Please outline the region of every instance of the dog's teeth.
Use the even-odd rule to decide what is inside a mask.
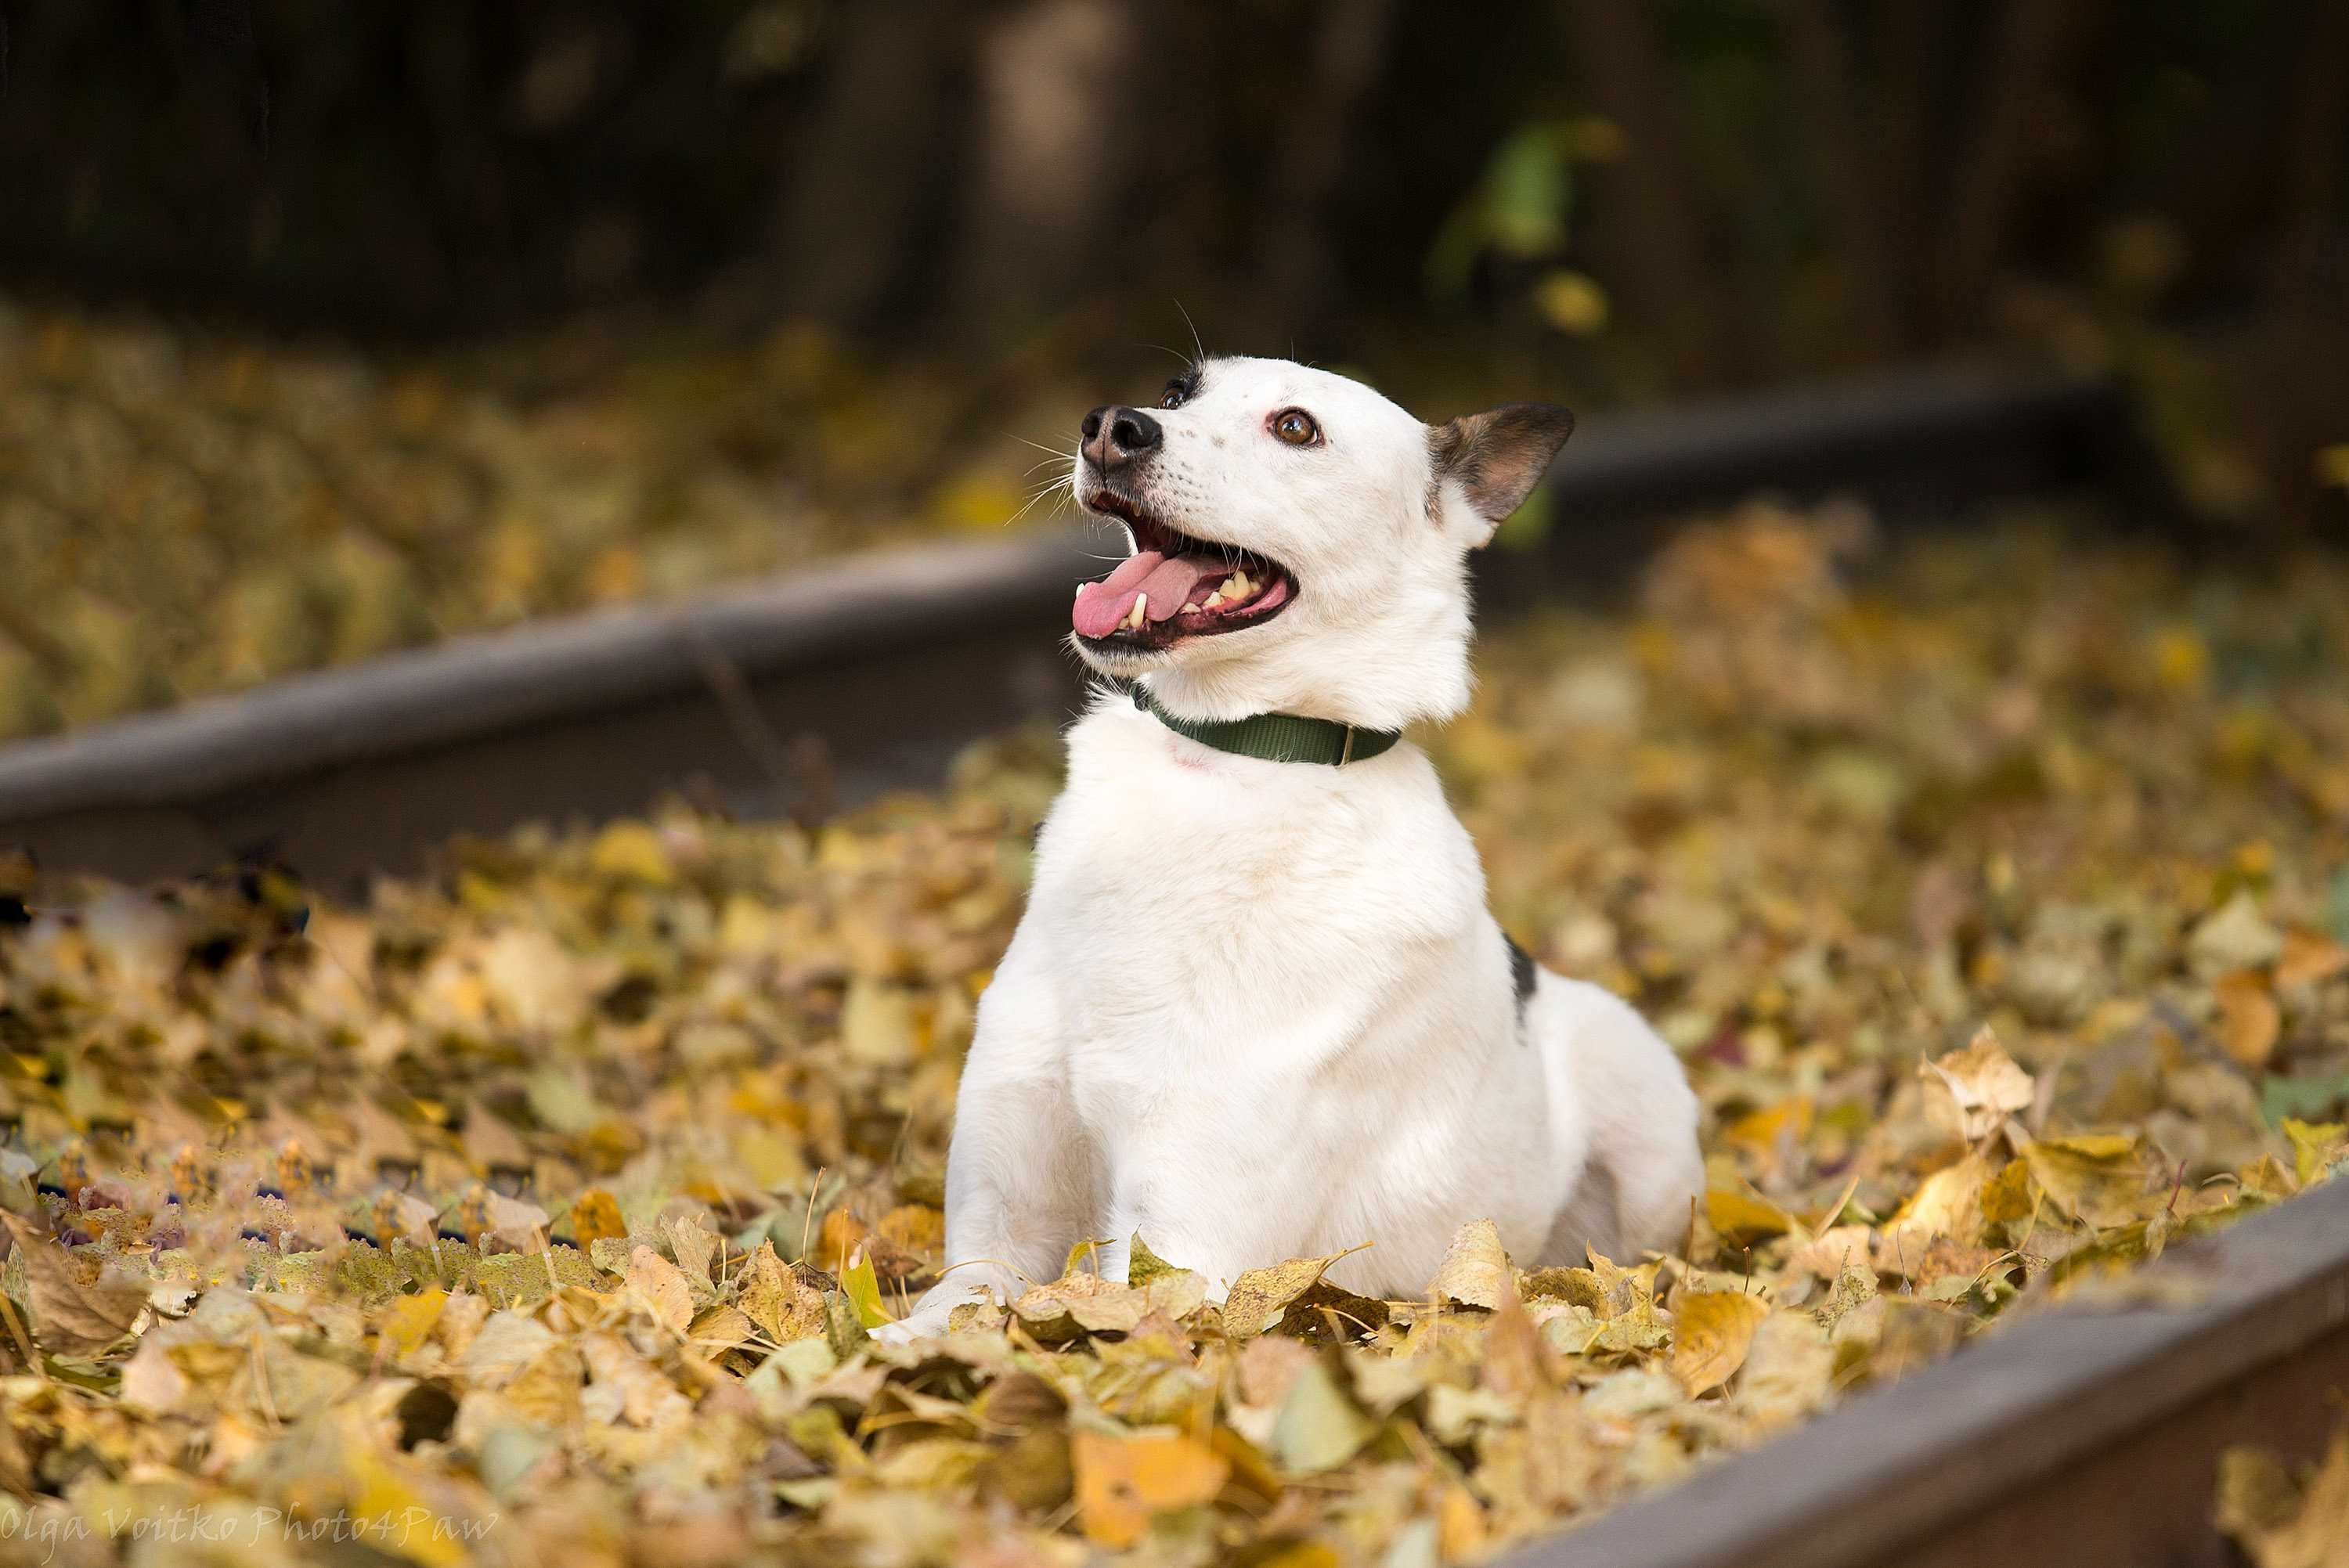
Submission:
[[[1183,606],[1182,614],[1195,614],[1199,612],[1202,607],[1200,603],[1195,601]]]
[[[1148,607],[1147,594],[1138,595],[1125,624],[1130,629],[1140,629],[1144,624]]]
[[[1212,593],[1202,603],[1201,608],[1207,610],[1212,610],[1218,607],[1226,601],[1223,591],[1219,588]]]

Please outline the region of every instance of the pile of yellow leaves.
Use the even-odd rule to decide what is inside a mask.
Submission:
[[[951,1337],[904,1349],[871,1340],[939,1264],[943,1153],[974,1005],[1019,913],[1030,835],[1057,783],[1053,738],[1019,735],[972,750],[947,786],[816,828],[733,824],[689,813],[451,847],[443,874],[331,904],[261,869],[146,892],[0,872],[1,1099],[1,1320],[0,1531],[66,1563],[303,1561],[363,1547],[419,1563],[986,1562],[1427,1565],[1475,1558],[1670,1480],[1947,1350],[2002,1311],[2069,1290],[2343,1169],[2349,1027],[2349,573],[2318,561],[2273,581],[2188,576],[2163,560],[2028,526],[1871,552],[1855,520],[1754,508],[1682,536],[1630,613],[1533,620],[1487,639],[1477,709],[1428,739],[1487,856],[1496,911],[1543,961],[1630,995],[1681,1049],[1702,1101],[1710,1191],[1671,1256],[1511,1260],[1475,1215],[1416,1299],[1366,1301],[1324,1277],[1332,1259],[1267,1260],[1221,1300],[1143,1237],[1128,1281],[1101,1279],[1088,1246],[1009,1304],[965,1308]],[[2288,1527],[2290,1477],[2243,1504],[2248,1530]]]
[[[1057,437],[1090,398],[1057,383],[984,389],[931,366],[877,372],[815,327],[784,325],[761,344],[719,349],[547,338],[491,350],[391,357],[16,304],[0,295],[0,738],[63,727],[540,614],[680,593],[926,530],[999,530],[1021,505],[1034,453],[1011,430]],[[969,405],[985,398],[986,419],[974,428]]]

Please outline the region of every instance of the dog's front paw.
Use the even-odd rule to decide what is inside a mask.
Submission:
[[[882,1344],[900,1346],[943,1336],[947,1331],[949,1311],[932,1311],[926,1308],[917,1310],[904,1319],[883,1325],[870,1331],[870,1337]]]
[[[885,1344],[902,1345],[944,1336],[949,1330],[952,1312],[966,1303],[986,1299],[982,1292],[965,1287],[940,1286],[926,1294],[905,1317],[872,1330],[870,1336]]]

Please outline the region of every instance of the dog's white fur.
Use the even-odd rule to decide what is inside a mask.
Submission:
[[[960,1091],[947,1175],[947,1274],[895,1335],[937,1332],[957,1302],[1057,1277],[1072,1244],[1099,1240],[1104,1274],[1123,1278],[1130,1237],[1206,1275],[1217,1294],[1246,1268],[1375,1243],[1336,1265],[1331,1277],[1361,1292],[1406,1298],[1420,1293],[1461,1224],[1487,1216],[1519,1263],[1581,1262],[1585,1244],[1620,1258],[1677,1240],[1702,1184],[1693,1098],[1672,1053],[1630,1007],[1602,989],[1542,971],[1522,1007],[1475,849],[1423,753],[1409,743],[1343,768],[1251,759],[1194,743],[1115,695],[1102,694],[1070,733],[1068,781],[1040,834],[1028,911],[983,1002]],[[1281,360],[1208,361],[1195,397],[1155,417],[1164,442],[1120,480],[1135,504],[1175,530],[1268,556],[1295,573],[1297,600],[1266,623],[1144,653],[1076,644],[1104,674],[1143,680],[1165,710],[1202,719],[1288,711],[1384,729],[1458,714],[1470,697],[1468,557],[1538,477],[1565,429],[1533,451],[1500,452],[1501,481],[1447,467],[1442,437],[1365,385]],[[1324,438],[1309,448],[1282,444],[1267,421],[1290,407],[1309,411]],[[1081,459],[1074,480],[1082,504],[1103,482]]]

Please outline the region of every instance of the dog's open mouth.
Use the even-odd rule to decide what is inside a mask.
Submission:
[[[1088,509],[1122,519],[1133,533],[1137,550],[1105,578],[1079,587],[1071,615],[1075,632],[1089,642],[1143,649],[1164,648],[1183,638],[1237,630],[1268,620],[1295,599],[1296,580],[1285,567],[1254,552],[1187,536],[1141,511],[1126,498],[1103,490],[1086,500]]]

